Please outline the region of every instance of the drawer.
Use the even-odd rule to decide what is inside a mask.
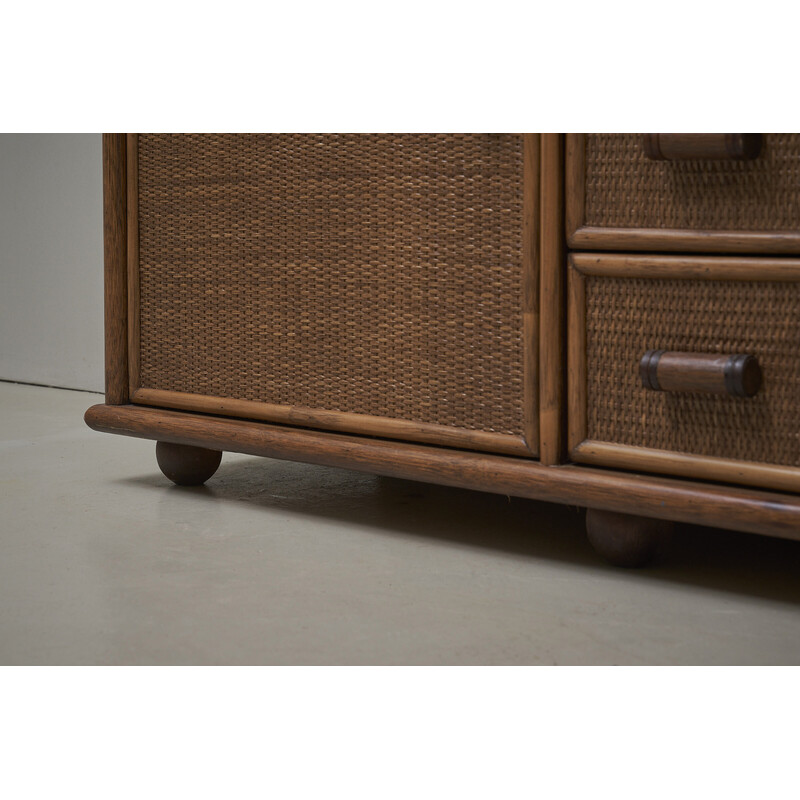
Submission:
[[[800,134],[571,134],[567,136],[567,232],[570,246],[577,249],[800,254]],[[754,148],[739,147],[743,141]]]
[[[761,486],[788,491],[800,491],[800,259],[571,254],[569,269],[569,447],[573,461]],[[757,363],[752,386],[742,386],[743,361],[730,356],[752,356]],[[736,396],[748,387],[753,396]]]

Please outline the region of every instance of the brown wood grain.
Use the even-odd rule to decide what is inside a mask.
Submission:
[[[771,253],[800,254],[800,232],[792,231],[766,233],[762,232],[696,231],[671,229],[579,227],[568,236],[568,246],[577,249],[667,251],[744,253]]]
[[[566,148],[565,163],[565,201],[566,205],[565,220],[566,235],[568,243],[572,246],[572,240],[576,232],[583,227],[585,216],[585,134],[566,134],[565,144]]]
[[[493,452],[530,456],[530,451],[523,437],[425,423],[360,414],[270,404],[258,402],[146,388],[140,388],[131,395],[132,403],[211,414],[268,421],[327,430],[339,430],[360,434],[412,440],[452,447],[464,447]]]
[[[574,269],[583,274],[609,277],[634,278],[714,280],[794,281],[800,280],[800,259],[714,256],[661,255],[657,256],[612,254],[574,253],[570,257]]]
[[[800,538],[800,498],[776,493],[688,482],[674,479],[622,474],[578,466],[543,466],[532,460],[282,427],[254,422],[132,406],[97,405],[86,411],[85,420],[94,430],[201,447],[328,465],[408,479],[654,517],[796,539]]]
[[[568,420],[568,447],[571,453],[586,437],[587,427],[586,370],[586,359],[585,282],[582,274],[574,268],[573,258],[570,254],[568,274],[568,321],[567,338],[568,360],[568,390],[567,394]]]
[[[701,392],[746,397],[754,397],[761,383],[761,375],[757,360],[744,354],[722,354],[666,351],[649,352],[641,359],[642,381],[646,387],[654,390],[668,392]]]
[[[563,196],[563,149],[562,136],[558,134],[542,134],[541,235],[540,297],[541,301],[540,332],[539,336],[540,406],[540,459],[543,464],[555,464],[564,460],[564,384],[565,380],[564,359],[564,271]]]
[[[126,243],[127,232],[126,215],[126,154],[124,134],[103,134],[102,145],[103,171],[103,193],[105,316],[105,395],[107,404],[123,404],[129,402],[128,383],[127,328]]]
[[[784,492],[800,493],[800,469],[796,468],[741,461],[622,445],[590,440],[584,440],[572,452],[572,457],[575,462],[632,470],[666,474],[699,479],[751,485]]]
[[[539,228],[540,134],[523,134],[523,227],[523,250],[522,254],[523,274],[523,350],[524,354],[523,377],[523,415],[524,437],[529,450],[535,456],[539,450],[540,429],[538,412],[539,392],[538,342],[539,338],[539,280],[540,258],[539,246],[540,236]]]

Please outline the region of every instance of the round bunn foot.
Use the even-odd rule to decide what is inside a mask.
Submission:
[[[669,521],[594,509],[587,509],[586,518],[586,527],[588,539],[597,552],[611,564],[624,567],[639,567],[650,561],[657,552],[662,542],[668,538],[675,525]]]
[[[220,451],[191,446],[158,441],[156,445],[156,456],[159,467],[165,476],[177,485],[186,486],[194,486],[203,484],[215,473],[220,464],[222,455]]]

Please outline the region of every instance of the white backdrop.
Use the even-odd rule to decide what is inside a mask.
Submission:
[[[0,379],[99,391],[103,391],[103,267],[101,134],[0,134]]]

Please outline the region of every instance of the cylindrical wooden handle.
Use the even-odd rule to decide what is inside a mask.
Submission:
[[[762,145],[762,135],[742,133],[698,134],[685,133],[650,133],[642,135],[644,150],[648,158],[655,160],[689,160],[693,159],[714,160],[753,160],[759,155]]]
[[[753,356],[744,354],[724,355],[674,352],[658,350],[648,350],[640,361],[640,374],[644,387],[655,391],[676,392],[704,392],[741,397],[753,397],[761,387],[762,375],[757,359]]]

